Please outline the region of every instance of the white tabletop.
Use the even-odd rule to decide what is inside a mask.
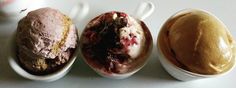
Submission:
[[[144,20],[147,25],[151,31],[154,41],[154,49],[152,54],[146,66],[138,72],[132,76],[126,79],[118,80],[104,78],[98,75],[84,63],[84,61],[79,57],[74,64],[71,71],[63,78],[54,82],[47,83],[43,82],[38,82],[25,79],[16,74],[10,67],[7,60],[7,41],[11,35],[15,30],[17,26],[17,21],[0,22],[0,88],[94,88],[157,88],[235,88],[236,75],[236,68],[228,74],[221,77],[187,82],[182,82],[175,79],[170,76],[163,68],[160,63],[156,54],[156,43],[157,35],[161,27],[166,20],[172,15],[178,11],[187,8],[198,8],[206,10],[211,12],[224,22],[229,29],[232,34],[236,39],[236,23],[235,25],[236,17],[236,9],[235,0],[150,0],[155,4],[156,8],[154,12],[151,16]],[[81,21],[76,22],[77,27],[82,31],[87,22],[97,15],[107,11],[117,10],[118,11],[122,11],[133,15],[135,9],[139,4],[141,2],[146,0],[83,0],[88,2],[90,6],[90,11],[86,18]],[[73,5],[77,4],[79,0],[48,0],[41,6],[47,6],[52,7],[58,9],[64,13],[69,13],[69,12]],[[38,2],[35,6],[40,4]]]

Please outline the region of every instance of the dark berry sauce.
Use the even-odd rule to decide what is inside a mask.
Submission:
[[[86,29],[83,34],[88,42],[81,45],[83,46],[82,51],[86,52],[86,54],[90,55],[91,59],[93,59],[97,61],[99,63],[105,66],[105,67],[108,72],[112,72],[119,73],[119,72],[117,69],[116,64],[124,63],[130,56],[128,55],[124,45],[120,42],[120,37],[119,33],[120,28],[126,27],[128,23],[127,19],[127,15],[125,13],[117,12],[113,12],[109,13],[106,13],[102,15],[101,15],[93,20],[91,21],[98,21],[94,25]],[[117,16],[114,20],[113,18],[113,14],[117,14]]]

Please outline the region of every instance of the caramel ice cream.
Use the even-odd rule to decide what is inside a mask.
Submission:
[[[29,12],[24,18],[19,21],[16,34],[17,56],[21,65],[28,71],[34,74],[38,74],[41,75],[56,71],[69,61],[74,51],[77,46],[77,40],[78,35],[77,34],[77,30],[75,26],[72,22],[70,18],[58,11],[54,9],[48,8],[42,8]]]
[[[165,23],[160,32],[158,38],[158,46],[165,57],[172,63],[183,69],[196,73],[209,75],[222,73],[232,68],[235,63],[235,41],[226,27],[222,22],[212,15],[203,11],[197,10],[193,10],[186,13],[179,14],[171,18]]]

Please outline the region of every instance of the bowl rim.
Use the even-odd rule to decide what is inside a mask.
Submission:
[[[196,73],[186,70],[175,65],[169,60],[167,59],[163,53],[160,48],[159,41],[159,37],[158,35],[157,42],[157,49],[159,56],[158,54],[159,59],[165,59],[167,63],[168,64],[175,68],[176,69],[177,69],[185,73],[195,76],[207,78],[212,77],[216,77],[221,76],[227,74],[233,70],[233,69],[236,65],[235,66],[236,62],[236,56],[235,54],[234,62],[233,66],[228,70],[224,72],[216,74],[204,74]],[[223,25],[226,29],[227,32],[229,32],[229,31],[226,25],[217,17],[212,13],[208,11],[202,9],[196,8],[188,8],[186,9],[185,9],[178,11],[169,17],[162,26],[160,30],[164,28],[163,27],[166,23],[166,22],[179,15],[193,11],[202,11],[212,16],[222,24],[223,24]],[[236,45],[235,41],[234,40],[233,44]],[[236,49],[236,46],[234,46],[235,47]],[[164,62],[163,64],[165,64]]]

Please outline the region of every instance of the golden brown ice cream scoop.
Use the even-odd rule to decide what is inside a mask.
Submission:
[[[222,73],[229,70],[231,68],[232,68],[235,62],[235,42],[232,37],[227,28],[223,23],[214,16],[206,12],[199,10],[191,10],[191,11],[184,13],[179,14],[171,18],[165,23],[160,32],[158,39],[158,43],[159,47],[166,58],[170,60],[174,64],[184,69],[195,73],[211,75],[209,74],[215,74]]]

